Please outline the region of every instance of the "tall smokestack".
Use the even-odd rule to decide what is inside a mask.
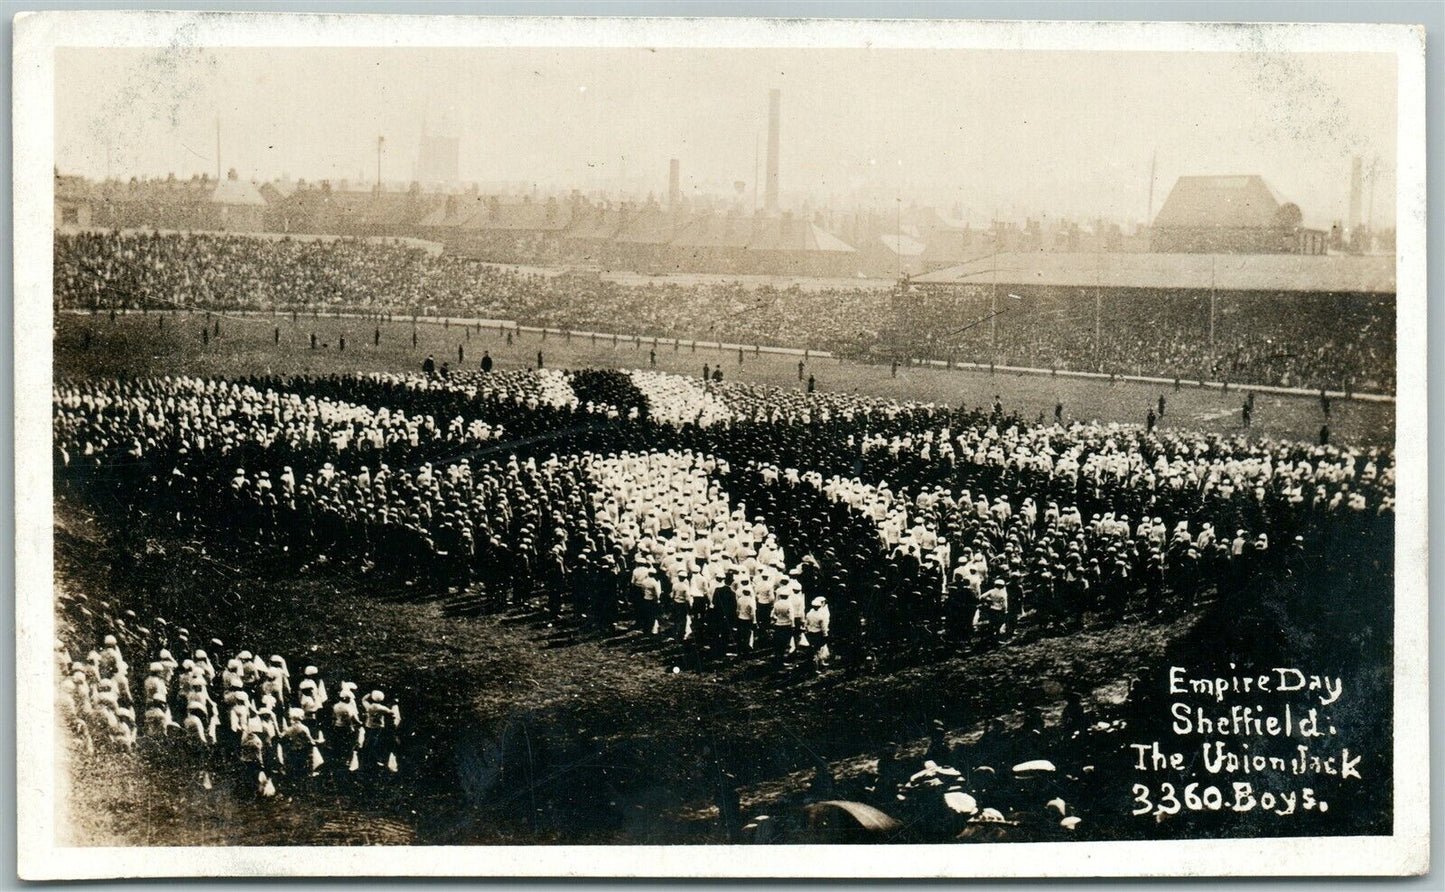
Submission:
[[[770,213],[774,213],[778,210],[779,176],[780,120],[781,90],[772,88],[769,93],[769,122],[766,177],[765,210]]]
[[[669,208],[674,209],[678,207],[681,198],[680,175],[680,160],[675,158],[670,160],[669,179]]]
[[[1352,163],[1350,185],[1349,210],[1347,222],[1351,237],[1361,226],[1362,220],[1363,174],[1363,165],[1361,156],[1353,156]]]

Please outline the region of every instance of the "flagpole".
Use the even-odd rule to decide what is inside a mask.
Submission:
[[[1156,178],[1157,147],[1151,156],[1151,162],[1148,193],[1148,208],[1145,223],[1145,227],[1151,227],[1152,225],[1154,191]]]
[[[1101,254],[1096,251],[1095,256],[1096,273],[1095,292],[1095,358],[1098,371],[1103,372],[1101,334],[1101,308],[1102,304],[1101,289]]]

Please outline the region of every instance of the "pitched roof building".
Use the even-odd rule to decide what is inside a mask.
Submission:
[[[1260,175],[1233,175],[1229,176],[1186,176],[1178,178],[1153,223],[1152,251],[1168,253],[1323,253],[1325,249],[1324,233],[1304,228],[1299,207],[1282,200]]]

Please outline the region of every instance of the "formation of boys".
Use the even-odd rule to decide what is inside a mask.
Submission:
[[[1393,519],[1393,457],[1389,452],[1095,424],[1029,424],[995,406],[972,410],[830,393],[805,393],[644,372],[550,370],[219,381],[185,378],[64,381],[55,391],[56,470],[70,485],[101,486],[212,530],[272,549],[295,568],[320,558],[384,567],[410,584],[449,593],[472,592],[486,609],[542,604],[554,616],[567,609],[603,632],[629,621],[643,635],[673,635],[687,646],[691,667],[747,652],[817,668],[835,661],[853,669],[1006,640],[1024,626],[1073,628],[1092,615],[1109,619],[1191,604],[1202,593],[1240,589],[1261,562],[1291,559],[1320,536],[1381,536]]]
[[[132,610],[119,611],[107,601],[91,601],[85,594],[60,591],[63,621],[55,652],[60,682],[59,709],[77,758],[108,760],[140,754],[181,769],[198,791],[226,787],[243,797],[269,798],[328,784],[333,786],[392,776],[398,769],[395,751],[401,708],[381,690],[359,690],[356,682],[332,679],[331,688],[316,665],[305,665],[293,676],[292,664],[282,655],[244,649],[228,651],[221,639],[207,639],[158,615],[146,626]]]

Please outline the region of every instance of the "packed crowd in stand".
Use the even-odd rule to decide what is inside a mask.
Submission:
[[[982,325],[968,330],[956,350],[961,359],[992,355],[999,364],[1110,373],[1227,381],[1233,383],[1393,392],[1395,378],[1394,301],[1390,297],[1345,295],[1224,294],[1217,297],[1213,329],[1208,295],[1150,293],[1133,299],[1104,299],[1096,325],[1093,301],[1074,294],[1034,296],[1023,302],[1006,301],[993,333]],[[984,296],[946,301],[948,319],[983,318],[999,305]]]
[[[1093,301],[1072,293],[1008,300],[989,324],[959,325],[960,320],[984,320],[998,309],[996,294],[927,298],[872,288],[807,290],[669,281],[632,285],[595,278],[531,273],[413,247],[352,240],[302,241],[237,236],[97,233],[55,234],[55,301],[60,308],[169,307],[270,310],[276,308],[413,314],[430,310],[544,326],[662,337],[808,348],[864,358],[926,358],[1069,370],[1390,393],[1394,391],[1394,298],[1341,295],[1223,295],[1210,327],[1208,296],[1159,294],[1106,299],[1101,322],[1096,326]],[[944,343],[927,339],[943,331],[953,332]]]
[[[146,625],[135,612],[61,588],[59,600],[62,620],[55,650],[61,693],[58,705],[76,757],[107,765],[113,760],[138,755],[183,772],[195,790],[228,789],[245,798],[289,795],[318,786],[335,788],[387,778],[397,772],[396,736],[401,720],[400,706],[379,690],[362,689],[353,681],[325,678],[316,665],[304,665],[293,678],[293,665],[284,656],[261,649],[234,648],[157,616]]]
[[[643,635],[675,635],[699,668],[745,652],[819,669],[835,662],[855,669],[1006,641],[1022,628],[1075,627],[1090,616],[1114,619],[1241,587],[1260,563],[1282,559],[1327,535],[1382,536],[1393,519],[1394,457],[1388,450],[1319,446],[1098,424],[1031,424],[994,408],[970,410],[835,394],[806,395],[651,373],[589,370],[456,376],[378,375],[220,381],[183,378],[61,381],[55,388],[55,463],[65,484],[106,490],[283,554],[292,567],[324,559],[386,569],[409,583],[447,593],[474,591],[489,609],[541,604],[554,616],[567,609],[604,632],[627,620]]]

